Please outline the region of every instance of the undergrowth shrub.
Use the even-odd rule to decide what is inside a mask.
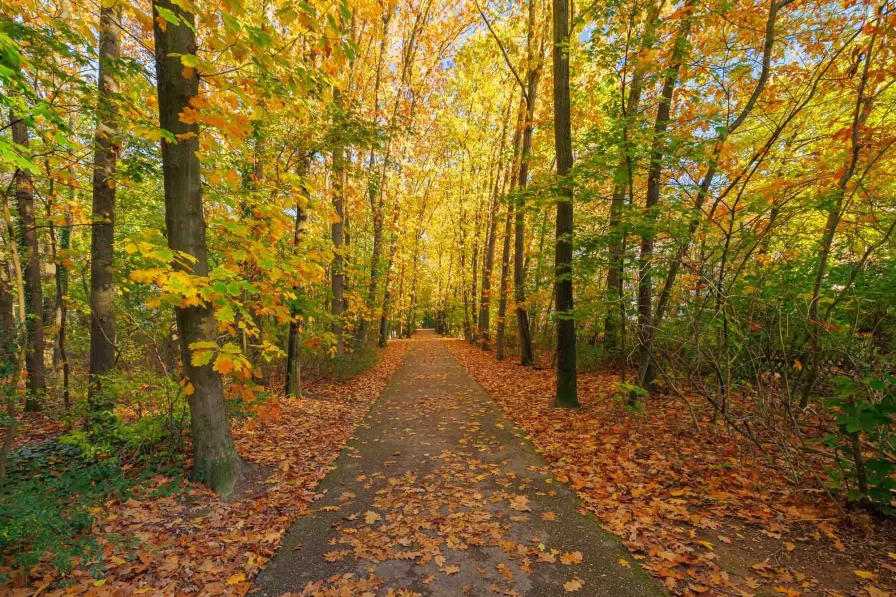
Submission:
[[[9,473],[0,490],[0,553],[11,559],[15,566],[26,571],[50,554],[52,565],[64,573],[70,570],[76,557],[87,563],[97,555],[98,546],[88,532],[95,520],[91,511],[96,505],[112,499],[127,499],[136,477],[125,475],[117,459],[95,459],[86,457],[79,447],[54,440],[46,440],[25,445],[11,453]]]

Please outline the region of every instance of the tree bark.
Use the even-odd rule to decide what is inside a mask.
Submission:
[[[4,268],[0,275],[0,284],[4,287],[0,310],[3,318],[0,324],[0,335],[7,336],[0,339],[0,378],[3,382],[0,386],[6,395],[6,432],[3,443],[0,447],[0,479],[5,476],[8,455],[11,450],[17,424],[16,407],[22,370],[26,367],[27,333],[25,322],[28,318],[24,300],[17,301],[17,315],[21,324],[16,332],[16,317],[12,314],[13,303],[12,288],[9,280],[8,261],[11,261],[16,293],[20,298],[26,295],[23,269],[17,240],[5,193],[2,198],[3,219],[5,220],[9,251],[9,255],[1,254],[0,267]],[[7,320],[5,301],[10,302]]]
[[[500,181],[501,176],[496,176],[491,198],[489,213],[489,226],[482,279],[479,315],[479,329],[482,350],[486,351],[490,350],[491,279],[494,267],[494,259],[497,229],[498,207],[502,188],[506,185],[507,169],[502,168],[504,181]],[[508,100],[507,110],[503,124],[497,163],[500,168],[506,142],[506,135],[513,103],[513,94],[511,93]]]
[[[505,358],[506,340],[506,314],[509,272],[510,264],[510,243],[512,230],[514,206],[515,202],[511,197],[518,183],[518,167],[522,138],[522,129],[524,125],[525,99],[522,99],[517,114],[517,122],[514,130],[512,162],[508,165],[510,184],[508,192],[507,208],[502,251],[502,264],[499,294],[499,303],[496,336],[496,359],[500,361]]]
[[[35,412],[41,410],[46,392],[45,365],[44,361],[43,296],[41,282],[41,268],[34,202],[34,192],[31,174],[24,170],[17,168],[14,175],[19,216],[19,250],[24,262],[24,302],[27,315],[25,323],[27,337],[26,360],[27,379],[26,383],[27,393],[25,405],[26,412]],[[27,151],[29,143],[26,122],[12,113],[10,117],[13,142]]]
[[[100,10],[97,125],[94,137],[94,154],[91,241],[91,265],[90,300],[91,314],[88,399],[89,425],[97,432],[114,425],[114,396],[103,390],[103,379],[112,372],[115,362],[116,338],[114,313],[115,291],[113,283],[114,263],[114,235],[116,194],[115,181],[117,158],[119,150],[117,136],[119,112],[115,98],[119,89],[115,74],[116,63],[120,58],[121,46],[119,28],[122,6],[117,5]]]
[[[604,322],[604,335],[603,346],[609,356],[615,358],[621,355],[621,326],[625,324],[622,315],[625,311],[622,285],[624,264],[622,219],[627,193],[632,183],[633,173],[632,155],[634,148],[630,140],[632,125],[640,103],[647,68],[638,61],[634,68],[627,101],[623,107],[622,158],[616,168],[609,218],[609,264],[606,283],[606,292],[618,306],[609,305]],[[661,1],[651,1],[646,14],[644,35],[640,55],[652,49],[655,42],[658,17]]]
[[[336,355],[341,357],[344,353],[343,323],[344,301],[344,289],[345,283],[343,250],[344,240],[344,178],[345,174],[344,149],[341,144],[333,151],[332,158],[333,180],[333,206],[337,220],[331,224],[331,239],[333,244],[334,252],[331,268],[331,290],[332,294],[331,313],[333,320],[331,324],[331,333],[335,336]]]
[[[380,315],[379,336],[379,340],[378,344],[381,348],[385,347],[388,341],[389,333],[389,312],[391,308],[391,287],[392,273],[397,247],[397,240],[393,232],[389,250],[389,254],[384,283],[384,297],[382,311]],[[396,230],[399,222],[400,212],[398,203],[396,203],[393,214],[392,230]]]
[[[506,314],[508,285],[510,254],[510,243],[512,232],[512,226],[514,210],[513,207],[513,202],[509,201],[507,207],[502,254],[502,263],[496,337],[496,359],[499,361],[504,360],[505,356],[506,342],[505,334],[506,324]]]
[[[190,267],[178,259],[173,267],[199,277],[208,276],[208,261],[201,190],[200,163],[197,155],[199,127],[196,123],[185,124],[179,117],[199,92],[199,77],[195,70],[185,68],[180,59],[181,55],[194,56],[197,48],[194,30],[194,16],[169,0],[154,0],[154,25],[160,126],[169,138],[162,141],[162,161],[168,242],[171,249],[189,254],[194,260]],[[186,389],[190,408],[193,451],[193,477],[203,482],[222,495],[229,495],[242,477],[244,464],[237,454],[232,439],[230,423],[220,377],[210,364],[199,366],[193,365],[191,346],[195,343],[216,343],[216,325],[213,306],[208,303],[198,306],[176,307],[175,311],[183,368],[187,382]],[[163,11],[177,16],[181,23],[168,23],[162,16]]]
[[[16,408],[17,380],[20,369],[19,365],[15,318],[13,314],[13,296],[9,273],[8,262],[9,257],[3,250],[0,254],[0,382],[6,410],[5,434],[4,441],[0,449],[0,479],[5,478],[6,472],[8,455],[11,449],[14,437],[16,424]],[[11,237],[8,242],[13,243]]]
[[[287,340],[287,358],[285,376],[285,395],[296,398],[301,397],[301,336],[303,322],[299,320],[303,315],[294,304],[290,310],[292,319],[289,325]],[[303,187],[300,197],[297,203],[293,243],[294,250],[298,253],[301,239],[307,224],[307,209],[310,198],[305,184],[310,168],[310,157],[306,157],[300,163],[299,173]],[[297,286],[292,291],[298,296],[302,290]]]
[[[531,365],[534,361],[533,349],[526,305],[524,256],[525,222],[525,200],[523,194],[528,182],[528,161],[531,148],[534,125],[534,117],[535,101],[541,65],[540,57],[536,61],[535,46],[535,22],[536,4],[535,0],[530,0],[527,39],[527,72],[526,76],[527,90],[525,97],[525,127],[523,133],[519,175],[519,194],[515,210],[514,239],[514,299],[520,349],[520,361],[522,365]]]
[[[65,208],[66,219],[65,223],[59,230],[58,240],[55,225],[50,220],[49,228],[53,262],[55,263],[55,301],[54,324],[56,331],[54,357],[54,375],[61,388],[64,407],[67,413],[70,409],[70,369],[67,354],[66,336],[67,332],[67,311],[66,298],[68,290],[68,269],[65,263],[64,254],[70,249],[72,229],[72,216],[70,208]],[[71,203],[74,201],[74,185],[68,185]],[[52,202],[49,202],[47,212],[51,211]]]
[[[479,327],[477,322],[478,318],[479,305],[477,303],[477,296],[479,268],[479,254],[482,211],[482,197],[480,196],[477,203],[476,216],[474,222],[474,231],[472,245],[472,262],[471,266],[472,274],[472,280],[470,290],[471,314],[470,334],[469,341],[474,344],[477,343],[479,338],[478,333]],[[474,179],[476,173],[474,169]]]
[[[573,206],[574,190],[572,182],[568,177],[573,164],[571,137],[569,72],[569,11],[568,0],[553,0],[553,59],[555,134],[555,143],[557,174],[560,179],[560,194],[556,203],[555,290],[555,307],[557,319],[557,369],[556,402],[559,406],[578,407],[577,390],[576,349],[575,323],[573,309],[572,251],[573,247]]]
[[[638,285],[639,357],[638,386],[649,391],[654,389],[656,370],[653,356],[652,275],[654,243],[656,232],[653,228],[657,218],[656,207],[659,203],[662,186],[661,176],[666,147],[666,133],[671,115],[671,104],[673,95],[678,83],[680,71],[686,51],[691,22],[690,12],[693,8],[693,0],[690,0],[684,9],[688,12],[675,39],[669,66],[666,73],[655,120],[647,182],[647,197],[644,209],[646,223],[640,245]],[[633,393],[630,399],[634,400],[638,397]]]

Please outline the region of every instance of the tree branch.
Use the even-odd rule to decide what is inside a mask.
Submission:
[[[506,63],[520,87],[527,104],[529,100],[526,86],[517,72],[512,63],[501,41],[479,4],[477,0],[473,0],[474,3],[480,15],[496,42],[504,58]]]

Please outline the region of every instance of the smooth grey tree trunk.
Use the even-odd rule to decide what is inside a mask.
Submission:
[[[89,423],[97,432],[114,424],[114,396],[103,390],[103,378],[112,372],[115,362],[116,338],[114,313],[115,291],[113,283],[114,265],[114,235],[116,192],[115,181],[117,158],[119,150],[117,136],[119,112],[115,97],[120,89],[115,74],[116,63],[120,58],[121,46],[119,28],[121,13],[120,4],[100,10],[97,124],[94,139],[93,195],[92,200],[90,305],[91,313],[88,399]]]
[[[177,16],[182,22],[160,24],[162,11],[154,10],[154,23],[159,113],[161,129],[175,138],[162,141],[162,156],[167,236],[170,249],[190,255],[194,261],[189,265],[178,259],[173,267],[200,277],[208,276],[208,260],[201,188],[200,163],[196,152],[199,146],[199,126],[194,123],[188,124],[180,121],[180,114],[199,93],[199,75],[193,70],[185,70],[179,55],[195,55],[197,47],[194,29],[195,16],[167,0],[153,0],[154,9],[162,9]],[[193,364],[191,346],[195,343],[216,343],[216,325],[213,305],[175,307],[175,312],[190,411],[193,451],[193,477],[203,482],[221,495],[229,495],[242,477],[244,465],[235,450],[220,375],[208,364],[199,367]]]

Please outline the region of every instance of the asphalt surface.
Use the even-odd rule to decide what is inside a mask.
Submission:
[[[256,579],[254,595],[377,596],[538,596],[570,595],[619,597],[660,595],[664,592],[637,565],[614,537],[602,530],[594,520],[578,513],[574,495],[565,485],[553,479],[547,465],[432,331],[418,331],[411,351],[318,491],[324,494],[285,535],[277,555]]]

